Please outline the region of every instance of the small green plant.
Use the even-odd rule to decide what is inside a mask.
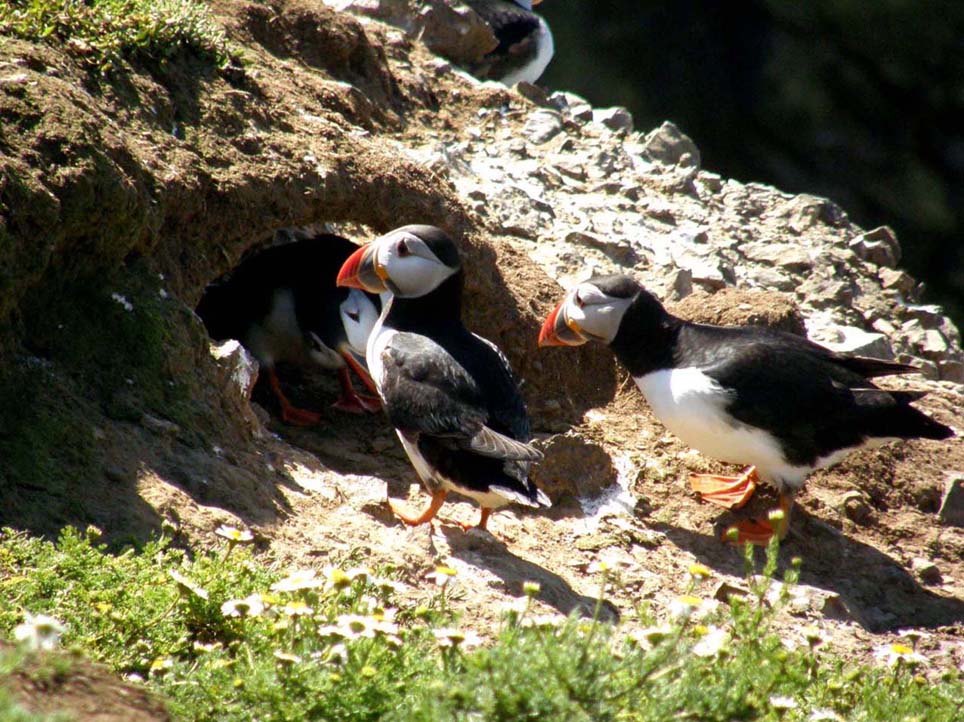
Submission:
[[[89,68],[105,73],[115,68],[124,60],[161,64],[180,51],[189,50],[222,66],[230,62],[232,54],[222,28],[214,21],[206,5],[194,0],[7,0],[0,4],[0,33],[34,41],[43,41],[63,48]]]
[[[225,527],[217,530],[222,547],[191,557],[161,539],[142,548],[113,555],[97,543],[98,531],[65,530],[56,545],[7,530],[0,537],[0,634],[25,625],[25,616],[48,629],[63,625],[62,642],[163,693],[174,716],[187,720],[301,720],[431,722],[495,720],[674,722],[683,719],[725,722],[742,718],[770,722],[838,720],[953,722],[961,718],[964,685],[955,673],[927,676],[927,658],[915,648],[923,632],[910,632],[904,642],[879,649],[879,665],[853,665],[836,656],[822,629],[804,626],[793,639],[783,639],[772,630],[778,608],[792,602],[800,562],[794,562],[782,582],[775,582],[776,544],[769,549],[762,574],[756,574],[751,551],[747,553],[747,593],[724,604],[706,597],[712,572],[701,564],[690,567],[690,589],[663,609],[640,606],[634,622],[615,625],[599,621],[602,598],[619,580],[618,569],[598,563],[599,603],[592,618],[538,615],[532,608],[540,586],[528,582],[487,641],[460,625],[448,602],[460,594],[457,570],[441,566],[426,578],[437,588],[431,601],[414,606],[400,583],[359,566],[282,572],[268,559],[251,554],[249,532]]]

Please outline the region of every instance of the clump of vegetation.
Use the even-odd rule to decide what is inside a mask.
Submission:
[[[964,686],[955,674],[935,675],[910,634],[907,645],[887,645],[877,666],[851,665],[837,656],[819,629],[802,629],[797,639],[782,639],[770,629],[777,609],[791,598],[795,569],[783,585],[772,581],[777,553],[773,545],[763,575],[756,576],[748,553],[748,595],[723,605],[706,598],[711,570],[694,565],[690,592],[664,610],[640,608],[633,624],[535,614],[531,605],[540,588],[531,582],[505,612],[503,624],[487,641],[459,625],[447,602],[459,580],[455,570],[440,566],[426,581],[437,589],[429,603],[416,605],[401,583],[362,567],[284,571],[249,551],[250,532],[222,527],[223,548],[191,558],[162,539],[115,556],[97,544],[98,530],[65,530],[56,545],[7,530],[0,535],[0,633],[47,646],[51,635],[163,693],[178,720],[403,720],[415,722],[470,720],[649,721],[754,719],[773,722],[839,720],[951,722],[960,718]],[[599,565],[600,597],[619,580],[613,569]]]
[[[214,20],[207,6],[196,0],[8,0],[0,4],[0,33],[34,41],[43,41],[62,47],[89,67],[106,73],[125,61],[162,63],[182,50],[192,51],[223,66],[230,62],[232,54],[222,28]]]

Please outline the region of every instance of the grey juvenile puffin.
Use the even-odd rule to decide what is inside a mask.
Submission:
[[[351,413],[373,412],[381,408],[377,398],[357,394],[353,386],[348,367],[352,367],[367,386],[375,390],[363,358],[368,336],[378,317],[380,300],[359,290],[338,288],[335,283],[338,268],[358,246],[343,237],[325,233],[312,235],[296,232],[295,241],[256,252],[243,260],[227,279],[210,285],[206,290],[196,310],[214,340],[237,339],[253,354],[267,374],[269,384],[280,403],[282,420],[293,425],[318,424],[320,414],[293,406],[283,392],[275,368],[278,361],[307,365],[313,363],[338,372],[342,395],[332,406]]]
[[[532,7],[542,0],[464,0],[489,25],[498,42],[498,46],[490,52],[477,64],[470,69],[477,77],[494,79],[511,86],[521,81],[535,83],[546,69],[554,53],[553,37],[544,19],[532,11]]]
[[[743,505],[752,495],[758,478],[777,486],[783,518],[775,523],[747,520],[736,525],[738,541],[765,544],[775,532],[781,538],[786,534],[793,497],[812,471],[834,464],[859,447],[876,446],[895,439],[947,439],[955,432],[911,406],[924,392],[881,390],[869,378],[916,372],[917,368],[899,363],[836,353],[795,335],[759,327],[723,327],[691,323],[670,315],[655,297],[628,275],[595,277],[570,290],[545,321],[539,336],[539,346],[579,345],[593,339],[609,345],[620,362],[626,367],[657,417],[675,435],[708,457],[752,466],[740,477],[693,475],[690,485],[707,500],[732,509]]]
[[[410,225],[396,229],[359,249],[345,262],[338,276],[338,284],[375,293],[391,291],[367,344],[366,358],[376,387],[393,426],[420,479],[433,496],[430,506],[421,514],[412,518],[393,506],[393,511],[405,524],[416,525],[431,521],[451,490],[475,499],[481,505],[480,528],[485,528],[491,511],[512,501],[533,507],[549,507],[550,501],[527,476],[531,464],[541,458],[541,453],[527,443],[531,437],[525,404],[506,358],[494,344],[468,331],[460,320],[464,275],[458,250],[449,236],[434,226]]]

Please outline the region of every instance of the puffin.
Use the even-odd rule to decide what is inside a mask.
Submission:
[[[478,77],[497,80],[508,86],[524,81],[534,84],[545,70],[554,54],[553,37],[544,19],[532,11],[533,6],[542,0],[465,0],[467,4],[489,25],[498,42],[497,47],[488,53],[469,70]]]
[[[751,466],[740,476],[692,475],[690,486],[706,500],[727,508],[739,508],[749,500],[760,479],[777,487],[782,514],[771,514],[772,521],[744,520],[725,536],[740,543],[767,544],[773,536],[786,536],[794,495],[813,471],[833,465],[858,448],[877,446],[896,439],[947,439],[955,432],[912,406],[925,392],[883,390],[870,380],[878,377],[917,372],[915,366],[834,352],[801,337],[763,327],[706,325],[685,321],[668,313],[656,297],[629,275],[592,277],[569,291],[545,320],[538,338],[539,346],[578,346],[590,340],[608,344],[621,364],[628,370],[659,421],[680,439],[709,458]]]
[[[364,349],[380,310],[380,299],[360,290],[336,287],[337,270],[358,246],[344,237],[326,233],[312,234],[296,231],[292,241],[251,254],[240,263],[230,276],[207,287],[196,309],[213,340],[236,339],[255,357],[266,372],[269,385],[280,403],[282,420],[290,425],[307,426],[319,423],[319,413],[295,406],[284,394],[275,368],[277,362],[319,366],[337,372],[341,388],[340,397],[332,406],[350,413],[376,412],[381,408],[377,397],[356,393],[349,371],[350,367],[374,393],[375,388],[364,360]]]
[[[431,522],[451,490],[477,501],[482,509],[477,527],[485,530],[491,511],[512,502],[535,508],[551,506],[550,500],[527,476],[532,464],[542,458],[542,452],[530,445],[530,428],[526,407],[508,360],[495,344],[467,330],[461,319],[464,273],[457,245],[443,230],[429,225],[407,225],[389,232],[355,251],[345,262],[338,275],[337,285],[374,293],[391,292],[367,341],[366,360],[380,399],[408,457],[432,499],[425,512],[413,516],[391,503],[392,512],[409,526]]]

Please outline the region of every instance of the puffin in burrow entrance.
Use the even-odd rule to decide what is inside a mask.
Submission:
[[[544,19],[532,11],[533,5],[539,4],[542,0],[464,0],[488,25],[498,42],[497,46],[469,69],[477,77],[498,80],[509,87],[521,81],[535,83],[546,69],[554,54],[554,43],[552,34]]]
[[[546,319],[539,336],[539,346],[578,345],[593,340],[608,344],[642,392],[657,418],[676,436],[705,455],[723,461],[752,465],[740,476],[691,475],[691,486],[706,500],[728,508],[738,508],[749,500],[759,478],[777,486],[782,516],[773,521],[744,520],[735,526],[738,541],[765,544],[775,534],[781,538],[786,535],[793,498],[812,471],[834,464],[859,447],[875,446],[897,439],[947,439],[955,433],[909,404],[925,395],[916,391],[885,391],[869,380],[881,376],[918,372],[917,368],[899,363],[832,352],[799,336],[760,327],[722,327],[688,322],[669,314],[655,297],[628,275],[594,277],[570,290]]]
[[[507,359],[495,345],[466,329],[461,319],[464,274],[458,249],[450,237],[434,226],[410,225],[392,231],[356,251],[342,266],[337,284],[376,292],[391,291],[368,342],[366,356],[371,374],[386,411],[413,466],[432,497],[430,506],[419,516],[408,516],[392,504],[393,513],[407,525],[430,522],[451,490],[476,500],[482,508],[478,527],[485,529],[491,511],[513,501],[531,507],[550,507],[549,499],[528,477],[529,467],[543,455],[528,443],[531,435],[525,404]]]
[[[338,270],[357,246],[347,239],[333,234],[292,231],[295,240],[249,254],[227,277],[208,286],[196,310],[214,340],[237,339],[252,353],[266,373],[270,387],[280,403],[282,420],[289,424],[305,426],[319,423],[320,414],[293,405],[283,392],[275,367],[278,361],[308,366],[315,365],[337,371],[342,393],[332,407],[352,413],[374,412],[381,408],[377,398],[356,393],[348,368],[353,368],[366,386],[375,391],[364,360],[364,347],[380,312],[380,298],[356,289],[338,288],[335,283]]]

